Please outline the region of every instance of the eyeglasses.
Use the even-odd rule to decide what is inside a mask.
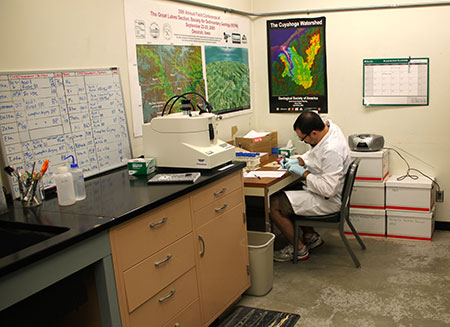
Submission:
[[[304,142],[305,139],[307,139],[305,138],[309,136],[311,132],[309,133],[307,133],[304,137],[300,138],[299,136],[300,141]]]

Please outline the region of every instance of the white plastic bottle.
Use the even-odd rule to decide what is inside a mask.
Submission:
[[[63,159],[72,158],[71,168],[70,171],[73,177],[75,192],[76,201],[80,201],[85,199],[86,198],[86,194],[84,178],[83,171],[81,168],[79,168],[77,163],[75,163],[75,160],[72,154]]]
[[[71,205],[76,202],[75,194],[75,190],[74,186],[73,177],[66,166],[58,167],[57,172],[54,176],[54,178],[57,190],[57,196],[59,205],[64,206]]]

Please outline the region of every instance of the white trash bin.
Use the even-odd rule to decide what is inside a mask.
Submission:
[[[265,232],[247,231],[248,239],[249,258],[250,266],[251,286],[245,293],[249,295],[260,296],[266,295],[272,288],[273,282],[273,247],[275,235],[269,232]]]

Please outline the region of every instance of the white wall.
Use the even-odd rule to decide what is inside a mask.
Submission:
[[[346,136],[356,133],[374,133],[383,135],[388,146],[393,145],[407,151],[402,153],[411,166],[435,177],[443,190],[450,189],[450,144],[450,129],[447,125],[450,121],[450,33],[450,6],[420,8],[353,11],[304,15],[279,16],[255,19],[253,25],[253,49],[267,49],[266,20],[299,17],[326,17],[326,39],[329,112],[326,116],[338,124]],[[423,107],[362,107],[362,61],[366,58],[402,58],[407,57],[430,57],[430,105]],[[281,144],[294,136],[292,124],[297,115],[293,114],[269,114],[267,55],[254,57],[253,67],[261,67],[257,70],[253,68],[256,93],[253,94],[256,114],[256,126],[263,129],[270,128],[278,130]],[[367,2],[357,1],[289,1],[253,0],[254,12],[263,13],[328,8],[340,8],[375,5],[392,4],[392,0]],[[436,219],[442,221],[450,221],[450,201],[447,194],[446,202],[437,204]],[[390,159],[391,173],[396,174],[405,174],[406,166],[396,154],[391,152]],[[414,1],[394,1],[394,3],[414,3]]]
[[[109,67],[117,66],[120,70],[126,110],[134,157],[142,154],[142,138],[133,137],[131,105],[128,76],[124,14],[124,0],[58,0],[41,0],[37,1],[25,0],[0,0],[0,71],[28,71],[62,69],[75,69]],[[225,140],[231,140],[231,126],[237,126],[239,131],[247,131],[252,128],[253,120],[253,113],[222,119],[219,124],[219,137]],[[249,1],[227,0],[225,1],[209,1],[210,4],[221,5],[234,9],[250,11]]]

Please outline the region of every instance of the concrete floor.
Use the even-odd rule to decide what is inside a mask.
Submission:
[[[239,305],[296,313],[301,316],[296,326],[312,326],[316,327],[335,326],[381,327],[392,326],[398,327],[415,326],[450,326],[450,231],[436,231],[432,241],[421,241],[362,237],[368,249],[362,252],[354,238],[350,238],[350,242],[362,266],[359,270],[354,265],[340,238],[338,232],[333,230],[318,230],[326,242],[322,247],[312,250],[309,259],[295,265],[291,263],[274,263],[274,280],[272,290],[263,297],[243,296]]]

